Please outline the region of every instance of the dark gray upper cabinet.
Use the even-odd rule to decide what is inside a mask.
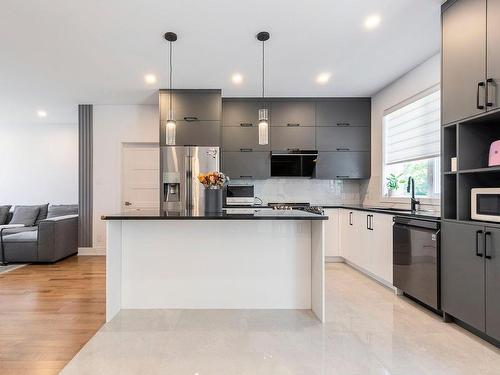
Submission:
[[[271,125],[274,126],[286,127],[315,126],[315,103],[312,101],[276,101],[272,103],[271,108],[272,120]]]
[[[223,151],[270,151],[270,145],[258,145],[258,126],[250,126],[246,125],[244,126],[240,126],[222,127],[222,143]]]
[[[352,127],[316,127],[316,143],[318,151],[370,151],[371,147],[370,127]]]
[[[257,126],[259,121],[258,114],[259,109],[264,108],[269,108],[270,104],[252,100],[244,100],[225,99],[223,102],[223,126]]]
[[[355,99],[347,98],[345,99],[330,99],[318,100],[316,104],[316,126],[370,126],[371,120],[371,100],[368,98]]]
[[[486,275],[486,292],[486,333],[500,342],[500,230],[496,228],[486,228],[486,247],[485,251]]]
[[[266,179],[270,177],[270,152],[223,152],[222,171],[231,179]]]
[[[176,121],[176,145],[181,146],[189,145],[198,146],[220,146],[220,121],[196,121],[192,122],[188,121]],[[165,146],[166,140],[166,126],[165,121],[162,121],[160,129],[160,144]]]
[[[485,306],[484,263],[484,226],[455,223],[444,221],[442,226],[441,267],[442,297],[442,307],[444,311],[474,327],[484,332],[485,328]]]
[[[485,98],[486,94],[486,0],[458,0],[444,10],[442,18],[442,123],[446,124],[454,122],[482,113],[486,110]],[[497,43],[495,49],[499,48]]]
[[[173,112],[175,120],[196,121],[220,121],[222,114],[222,102],[220,90],[173,90],[172,101]],[[160,94],[160,110],[161,120],[166,120],[169,112],[169,90],[162,90]]]
[[[492,0],[487,2],[487,85],[488,91],[487,110],[499,108],[500,104],[500,42],[500,1],[496,0]]]
[[[270,131],[271,149],[275,151],[292,149],[315,150],[315,127],[307,127],[299,126],[297,127],[272,127]]]
[[[370,162],[370,152],[321,152],[320,150],[316,167],[316,178],[321,179],[358,179],[369,178],[371,169]]]

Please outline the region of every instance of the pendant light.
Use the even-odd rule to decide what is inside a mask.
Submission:
[[[258,110],[259,120],[258,126],[259,140],[259,145],[267,145],[269,142],[269,114],[267,108],[263,108]],[[268,32],[263,31],[258,33],[256,37],[258,41],[262,42],[262,99],[265,95],[265,41],[269,40],[270,36]]]
[[[172,73],[173,69],[172,60],[172,48],[173,42],[177,41],[177,34],[171,32],[167,32],[164,36],[169,43],[169,110],[167,119],[166,124],[166,145],[176,145],[176,123],[174,117],[172,103]]]

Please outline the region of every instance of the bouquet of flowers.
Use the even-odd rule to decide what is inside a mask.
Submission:
[[[207,189],[221,189],[225,184],[225,183],[229,181],[229,178],[224,175],[223,173],[214,171],[215,172],[211,172],[204,174],[199,174],[197,178],[200,183]]]

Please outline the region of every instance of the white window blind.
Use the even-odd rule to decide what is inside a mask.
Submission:
[[[393,164],[401,162],[431,158],[439,156],[440,152],[440,91],[435,91],[408,104],[403,106],[384,116],[384,132],[385,164]]]

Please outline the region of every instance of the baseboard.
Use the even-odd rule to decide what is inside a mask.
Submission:
[[[352,263],[345,259],[345,263],[351,267],[371,278],[380,284],[391,289],[392,290],[396,293],[397,289],[396,287],[384,280],[367,270]]]
[[[81,247],[79,248],[78,249],[78,256],[105,256],[106,254],[106,249],[103,247]]]
[[[325,256],[325,262],[328,263],[341,263],[345,262],[344,258],[340,256]]]

